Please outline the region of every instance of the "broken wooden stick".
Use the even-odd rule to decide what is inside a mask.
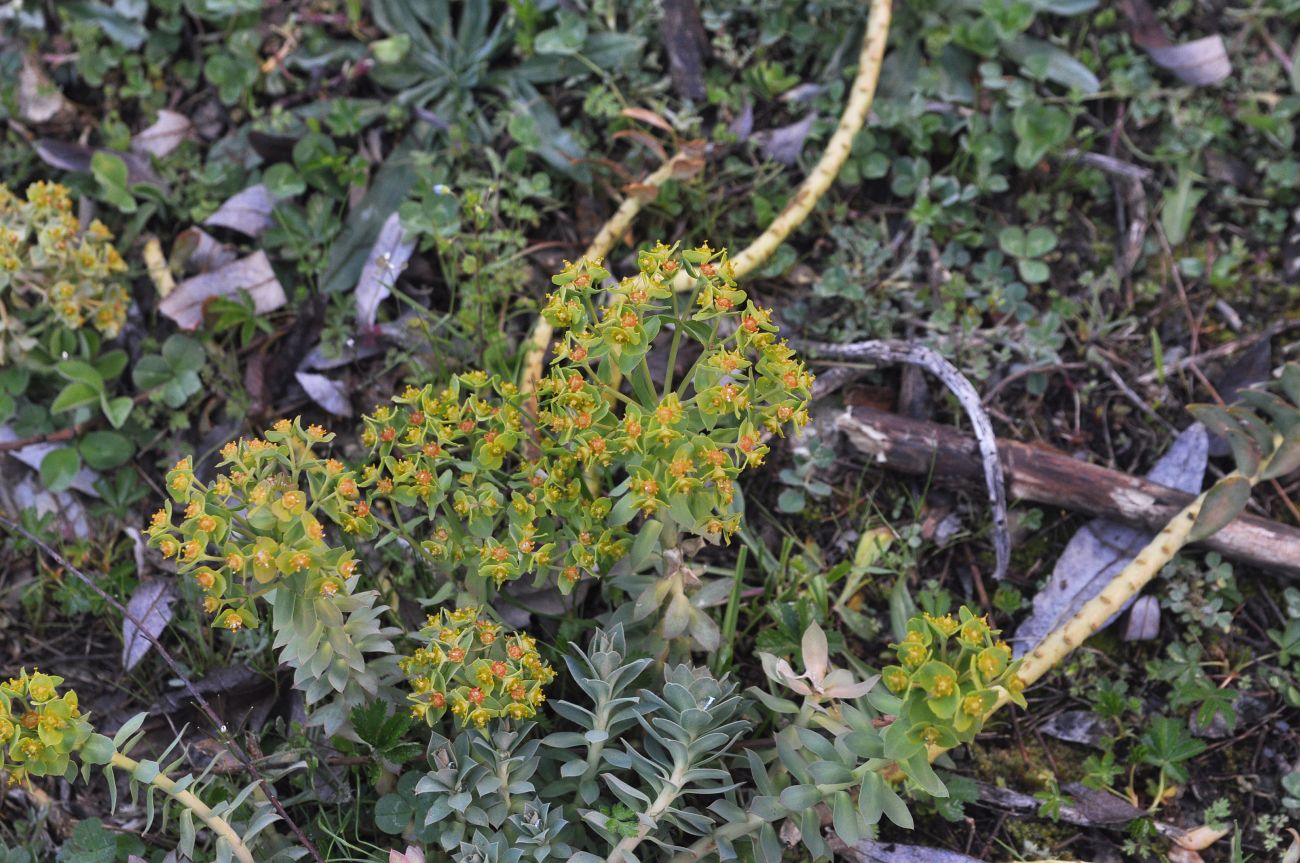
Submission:
[[[1012,498],[1053,506],[1158,531],[1195,496],[1140,478],[1077,460],[1063,453],[998,438],[997,447]],[[837,420],[837,428],[844,432],[851,445],[884,466],[904,473],[931,476],[940,483],[981,487],[984,476],[976,440],[944,426],[906,418],[867,407],[851,407]],[[1255,516],[1242,515],[1199,544],[1232,559],[1293,577],[1300,577],[1300,529]]]

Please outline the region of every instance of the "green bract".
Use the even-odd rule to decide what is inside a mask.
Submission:
[[[69,776],[75,771],[70,759],[91,737],[93,730],[87,717],[79,710],[77,694],[70,690],[60,695],[58,689],[64,678],[22,669],[17,677],[0,683],[0,771],[7,772],[11,783],[18,784],[32,777]]]
[[[948,747],[972,740],[998,699],[999,690],[1006,690],[1014,702],[1023,707],[1022,684],[1016,673],[1020,661],[1013,662],[1011,647],[996,637],[999,633],[964,605],[957,618],[924,614],[909,621],[904,641],[892,645],[900,664],[886,667],[881,674],[886,687],[902,700],[896,724],[912,742]]]
[[[399,662],[414,692],[407,698],[414,703],[412,713],[432,724],[449,710],[460,723],[482,728],[491,720],[505,718],[520,720],[534,716],[538,706],[546,699],[542,688],[555,677],[554,670],[538,655],[534,638],[523,633],[503,633],[500,625],[479,616],[479,608],[471,607],[454,610],[442,609],[438,615],[430,615],[418,636],[426,644]]]

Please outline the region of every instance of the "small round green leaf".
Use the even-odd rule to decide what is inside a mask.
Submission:
[[[106,470],[117,467],[127,462],[132,456],[134,448],[130,440],[120,433],[109,431],[96,431],[86,434],[79,443],[80,454],[90,468],[97,470]]]
[[[42,460],[39,471],[42,484],[51,491],[63,491],[70,487],[81,465],[81,461],[76,450],[70,447],[63,447],[50,451]]]

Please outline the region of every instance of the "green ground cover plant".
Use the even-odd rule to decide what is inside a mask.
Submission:
[[[1287,858],[1299,853],[1300,592],[1295,591],[1300,379],[1292,338],[1300,243],[1294,134],[1300,12],[1287,3],[1018,3],[693,2],[104,0],[0,3],[0,682],[0,861],[671,861],[1127,859],[1182,862]],[[1102,467],[1132,497],[1144,471],[1185,492],[1144,505],[1145,518],[1090,509],[1099,489],[1035,498],[1016,458],[1003,459],[1012,512],[990,512],[968,450],[953,458],[937,425],[975,428]],[[911,476],[840,429],[872,409],[925,424],[926,466]],[[883,359],[921,355],[966,380],[948,392]],[[1093,583],[1030,639],[1062,581]],[[1078,558],[1091,535],[1110,555]]]

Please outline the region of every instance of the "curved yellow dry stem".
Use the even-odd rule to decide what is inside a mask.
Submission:
[[[189,790],[178,790],[176,782],[160,772],[150,783],[190,810],[210,829],[229,843],[234,857],[243,863],[254,863],[254,859],[250,851],[241,838],[224,818],[217,815],[201,800]],[[121,753],[114,753],[109,764],[132,773],[139,767],[139,762]]]
[[[892,12],[891,0],[872,0],[857,71],[848,99],[835,132],[818,162],[781,213],[755,241],[731,259],[737,279],[747,275],[768,259],[785,239],[803,222],[838,174],[850,154],[854,137],[866,122],[878,83]],[[520,386],[523,395],[530,398],[542,376],[544,360],[554,329],[539,315],[527,343]],[[589,259],[604,257],[627,228],[646,201],[634,194],[625,200],[593,240],[583,255]],[[643,185],[654,189],[673,175],[675,158],[647,177]],[[673,285],[678,290],[689,288],[689,280],[680,277]]]
[[[892,10],[890,0],[873,0],[868,24],[858,61],[858,69],[844,110],[837,127],[817,164],[798,189],[785,208],[760,236],[741,252],[731,258],[736,278],[742,278],[764,263],[787,237],[803,222],[833,182],[849,156],[855,136],[865,124],[874,98],[886,45]]]
[[[1166,525],[1106,586],[1099,594],[1085,604],[1065,623],[1048,634],[1025,658],[1016,675],[1026,688],[1036,682],[1060,663],[1089,637],[1096,632],[1120,609],[1140,592],[1189,541],[1190,533],[1212,488],[1197,497],[1173,517]],[[1010,701],[1009,694],[1002,689],[998,699],[986,715],[986,720]],[[931,762],[945,751],[943,747],[931,746],[928,752]],[[888,771],[890,778],[895,778],[896,771]]]

